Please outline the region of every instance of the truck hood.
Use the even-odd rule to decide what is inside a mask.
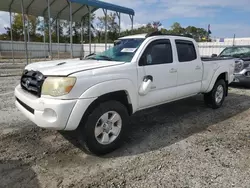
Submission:
[[[30,64],[25,67],[26,70],[31,70],[38,71],[48,76],[48,75],[55,76],[59,75],[63,76],[67,76],[76,72],[79,72],[89,70],[106,67],[120,65],[126,63],[124,62],[109,61],[93,60],[87,60],[73,59],[69,59],[67,60],[58,60],[39,62]]]

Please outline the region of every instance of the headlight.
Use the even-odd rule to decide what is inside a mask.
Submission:
[[[238,72],[239,72],[243,69],[244,65],[244,61],[242,60],[236,60],[235,63],[235,71]]]
[[[75,84],[76,80],[76,78],[74,77],[49,77],[47,78],[46,78],[43,84],[42,89],[42,95],[48,95],[56,97],[59,96],[65,95],[69,93],[72,89]]]
[[[22,72],[21,76],[22,76],[28,72],[27,68],[26,70],[25,68]]]

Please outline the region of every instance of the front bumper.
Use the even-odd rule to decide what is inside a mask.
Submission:
[[[233,83],[246,84],[250,84],[250,76],[248,76],[247,77],[246,72],[250,71],[250,70],[245,69],[243,70],[239,73],[235,73],[234,76],[234,78]]]
[[[90,104],[95,100],[94,98],[86,99],[79,99],[65,100],[57,99],[39,98],[23,90],[19,84],[15,89],[15,99],[16,97],[15,104],[16,106],[24,115],[38,126],[42,128],[58,130],[75,130],[78,126],[84,113],[87,109]]]

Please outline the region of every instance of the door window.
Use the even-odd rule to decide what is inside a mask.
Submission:
[[[173,63],[173,59],[172,50],[171,44],[169,40],[158,40],[160,41],[155,41],[150,44],[149,45],[145,51],[144,55],[142,57],[144,61],[143,65],[149,65],[166,64]]]
[[[197,57],[196,51],[194,45],[191,41],[179,40],[175,40],[177,49],[178,57],[179,62],[187,62],[192,61],[198,58]]]

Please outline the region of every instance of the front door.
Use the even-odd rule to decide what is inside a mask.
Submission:
[[[141,58],[139,64],[138,72],[139,78],[138,76],[139,82],[139,88],[143,83],[143,79],[152,79],[152,84],[151,82],[150,87],[145,95],[139,95],[139,108],[141,109],[154,106],[165,103],[166,101],[170,101],[176,98],[177,74],[177,69],[176,64],[173,60],[173,55],[172,46],[170,40],[166,39],[157,40],[153,41],[148,45]]]

